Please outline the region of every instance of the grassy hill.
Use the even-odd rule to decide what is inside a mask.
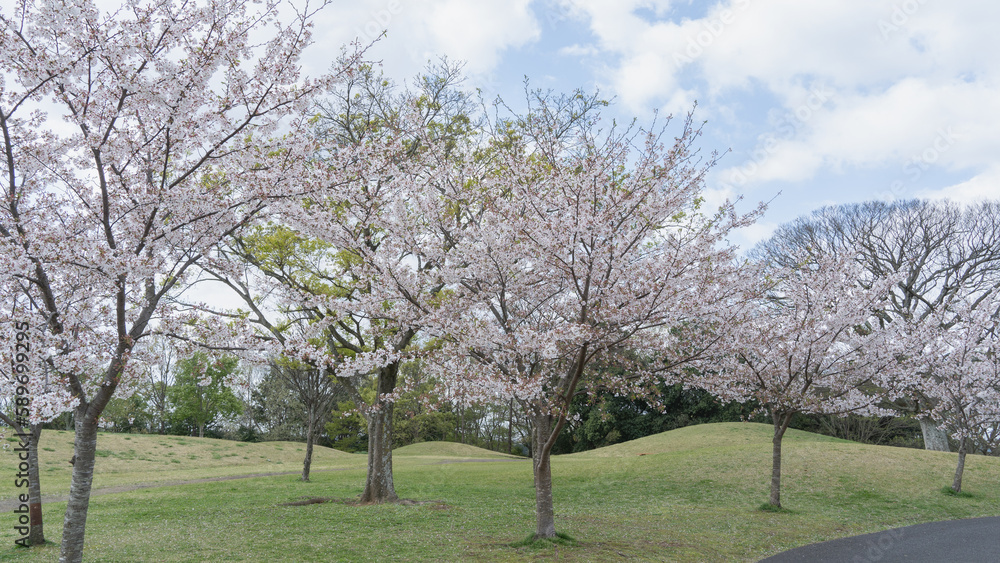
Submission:
[[[504,456],[459,444],[427,443],[398,449],[395,458],[395,482],[399,496],[421,502],[412,505],[358,506],[345,501],[359,496],[364,478],[364,457],[325,450],[318,454],[324,468],[341,470],[315,473],[312,483],[300,483],[294,475],[157,488],[93,497],[88,525],[87,561],[379,561],[460,560],[517,561],[525,559],[587,561],[752,561],[799,545],[920,522],[1000,514],[1000,459],[969,455],[964,487],[973,497],[960,499],[940,492],[951,480],[956,454],[863,445],[792,430],[785,436],[783,502],[789,513],[766,513],[755,510],[767,498],[770,463],[770,426],[734,423],[690,427],[589,452],[554,457],[553,468],[557,528],[577,539],[576,545],[540,550],[510,546],[534,530],[534,498],[530,463],[504,463]],[[108,484],[124,479],[148,480],[129,463],[149,463],[145,475],[166,482],[201,474],[299,470],[302,444],[245,444],[188,438],[104,435],[98,447],[111,453],[98,459],[98,476]],[[30,553],[13,549],[12,515],[0,516],[0,560],[55,561],[57,546]],[[57,539],[65,502],[46,505],[49,539]],[[9,452],[0,453],[0,486],[12,488],[12,471]],[[51,442],[70,440],[70,435],[54,433],[48,446],[61,464],[69,457]],[[283,504],[311,496],[335,501],[296,507]],[[475,459],[496,459],[477,463],[440,463]]]
[[[522,457],[513,456],[465,444],[450,442],[423,442],[394,449],[394,457],[402,456],[411,457],[442,458],[488,459],[527,459]]]
[[[293,442],[246,443],[204,438],[134,434],[99,433],[94,488],[126,484],[164,482],[256,473],[301,471],[305,450],[305,444]],[[73,432],[45,430],[39,442],[40,474],[44,494],[68,494],[72,467],[69,462],[73,455]],[[364,464],[364,457],[350,454],[328,448],[315,448],[312,469],[340,468],[353,463]],[[0,452],[0,500],[14,497],[14,480],[3,477],[15,474],[16,458],[12,449],[17,442],[16,438],[8,437],[6,442],[12,448]]]

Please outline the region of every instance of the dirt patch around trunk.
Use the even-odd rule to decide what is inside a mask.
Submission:
[[[358,498],[348,499],[338,499],[326,497],[304,497],[300,500],[285,503],[281,503],[277,506],[305,506],[314,504],[329,503],[336,503],[351,506],[370,506],[376,504],[393,504],[407,506],[416,506],[429,505],[433,509],[446,509],[450,508],[444,501],[434,500],[420,501],[409,499],[401,499],[391,502],[381,503],[361,502]]]

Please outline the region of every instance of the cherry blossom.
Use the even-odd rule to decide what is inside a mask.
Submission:
[[[727,323],[745,300],[734,249],[725,242],[727,232],[752,221],[755,215],[738,216],[729,203],[710,215],[701,210],[704,175],[714,160],[700,161],[693,144],[699,133],[689,115],[673,143],[664,147],[664,129],[655,123],[651,131],[599,131],[594,106],[583,95],[560,99],[535,96],[536,106],[528,115],[498,121],[490,147],[482,152],[491,161],[487,172],[461,182],[462,190],[441,195],[450,200],[451,221],[438,225],[448,249],[435,258],[445,265],[438,272],[446,289],[440,305],[421,318],[426,330],[441,340],[434,368],[449,397],[471,402],[516,399],[532,419],[538,538],[556,535],[552,500],[550,452],[568,416],[572,396],[600,387],[624,394],[653,395],[657,384],[675,374],[681,365],[707,359]],[[628,366],[627,377],[588,369],[599,362]],[[626,359],[625,349],[648,360],[645,364]],[[431,240],[417,241],[433,256]]]
[[[961,492],[963,472],[970,439],[974,436],[984,434],[1000,425],[1000,336],[998,332],[998,313],[1000,309],[1000,295],[990,292],[973,299],[956,300],[947,308],[936,310],[911,327],[911,337],[917,344],[912,358],[915,368],[913,377],[897,379],[897,396],[905,397],[918,394],[929,399],[934,406],[927,414],[949,431],[959,444],[957,465],[952,487],[954,492]]]
[[[887,384],[902,368],[901,358],[910,342],[897,330],[902,323],[884,324],[889,291],[899,280],[893,277],[877,278],[864,285],[859,282],[863,272],[851,255],[810,258],[804,256],[799,264],[762,271],[759,275],[773,286],[768,295],[735,326],[718,364],[690,382],[709,391],[724,401],[756,401],[770,412],[774,428],[770,504],[780,508],[781,441],[795,413],[840,414],[857,413],[884,414],[878,406]]]
[[[97,424],[108,401],[143,372],[142,340],[173,311],[165,306],[171,292],[188,281],[196,263],[212,253],[219,241],[242,228],[280,197],[300,196],[320,183],[307,180],[318,174],[331,183],[342,168],[311,166],[316,144],[310,133],[307,111],[314,98],[350,72],[357,56],[347,56],[333,74],[316,79],[300,77],[298,56],[310,41],[311,8],[300,11],[289,25],[277,23],[278,4],[233,0],[209,0],[204,2],[134,1],[103,14],[92,1],[21,1],[0,10],[0,129],[2,136],[3,203],[0,207],[0,287],[8,304],[20,293],[34,305],[31,321],[42,359],[61,380],[51,391],[34,397],[40,417],[71,409],[76,413],[76,460],[63,532],[62,561],[80,561],[93,468]],[[259,28],[271,34],[264,44],[255,43]]]

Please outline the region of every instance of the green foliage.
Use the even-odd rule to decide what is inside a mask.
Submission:
[[[185,428],[189,425],[198,429],[199,435],[203,434],[205,428],[221,417],[231,417],[242,413],[243,407],[242,403],[224,383],[225,379],[235,373],[239,361],[234,357],[227,357],[212,359],[202,353],[198,353],[190,358],[178,362],[175,383],[168,391],[168,397],[174,408],[172,418],[174,428]]]
[[[552,453],[567,453],[584,451],[632,440],[695,424],[719,422],[735,422],[748,419],[754,410],[755,405],[732,402],[724,405],[708,392],[698,389],[686,389],[679,384],[660,388],[662,409],[655,408],[646,401],[602,393],[592,400],[580,396],[573,402],[572,413],[580,416],[581,421],[562,433]]]
[[[286,282],[291,283],[311,294],[322,295],[343,296],[346,290],[332,283],[333,276],[327,269],[326,265],[336,265],[342,268],[350,265],[356,258],[344,252],[336,252],[326,243],[316,239],[306,238],[285,226],[272,224],[256,228],[239,241],[241,254],[249,261],[265,272],[270,272]]]
[[[912,417],[880,417],[851,414],[845,416],[798,413],[792,419],[788,427],[868,444],[924,449],[919,421]]]
[[[454,413],[435,411],[407,416],[408,413],[397,410],[394,413],[394,446],[399,447],[426,441],[447,441],[455,439],[457,419]]]
[[[326,424],[325,428],[332,447],[347,452],[359,452],[367,450],[367,425],[364,419],[356,410],[356,404],[352,401],[345,401],[338,404],[336,409],[332,411],[331,421]]]
[[[119,398],[115,397],[110,400],[101,417],[106,426],[110,426],[110,430],[117,432],[148,431],[153,425],[153,414],[148,411],[148,405],[141,395],[134,394],[126,398]]]
[[[398,386],[406,389],[395,403],[393,421],[394,434],[393,439],[394,448],[427,441],[454,441],[458,439],[458,419],[447,404],[439,405],[438,410],[429,409],[425,403],[430,402],[437,402],[435,382],[427,376],[420,361],[410,361],[401,365]]]
[[[252,427],[244,425],[241,425],[237,431],[237,439],[242,442],[249,442],[254,443],[262,441],[260,434]]]
[[[251,400],[254,420],[264,431],[258,436],[255,430],[252,434],[266,441],[281,440],[305,440],[305,408],[284,381],[272,370],[268,370],[251,393]],[[244,430],[243,435],[250,437],[250,433]]]

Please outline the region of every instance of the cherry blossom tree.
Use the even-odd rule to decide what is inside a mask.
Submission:
[[[756,247],[751,255],[782,265],[791,266],[799,262],[803,252],[812,255],[852,255],[864,266],[866,277],[899,273],[904,277],[892,291],[890,311],[897,322],[918,322],[954,301],[987,294],[1000,286],[1000,203],[986,201],[964,206],[953,202],[912,200],[891,202],[876,201],[824,207],[779,227],[773,236]],[[930,398],[914,393],[893,406],[903,413],[918,415],[926,450],[950,451],[947,434],[924,415],[934,407]]]
[[[227,251],[232,263],[224,266],[218,259],[204,270],[211,278],[225,283],[249,305],[248,320],[261,327],[276,344],[275,351],[282,355],[275,361],[295,364],[342,389],[356,404],[368,423],[369,461],[362,501],[380,503],[397,501],[392,475],[391,415],[399,365],[416,333],[408,322],[413,316],[399,316],[399,308],[387,303],[384,307],[371,297],[370,288],[385,296],[380,278],[356,278],[359,264],[349,253],[339,255],[330,245],[310,239],[286,227],[273,225],[232,242]],[[363,398],[362,389],[373,383],[378,390],[371,404]],[[271,299],[272,311],[258,305],[261,294]],[[235,276],[235,268],[246,268],[245,276]],[[214,310],[214,314],[234,314]]]
[[[951,489],[958,494],[961,490],[966,457],[972,437],[987,433],[1000,425],[1000,335],[997,331],[1000,313],[1000,297],[993,293],[984,300],[956,301],[947,311],[939,310],[922,320],[922,327],[912,331],[921,346],[914,358],[918,363],[923,377],[902,380],[898,386],[903,397],[917,395],[931,398],[935,407],[926,414],[947,430],[959,443],[957,465]]]
[[[167,295],[185,282],[194,265],[220,241],[260,214],[273,199],[301,193],[310,174],[345,169],[334,165],[319,170],[309,164],[316,150],[303,112],[345,67],[318,80],[300,78],[298,56],[310,41],[309,23],[314,10],[299,11],[289,26],[276,22],[278,5],[237,0],[209,0],[205,2],[136,1],[103,15],[91,1],[21,1],[0,9],[0,120],[3,199],[0,211],[0,276],[13,281],[0,287],[23,287],[34,306],[33,326],[44,327],[36,344],[57,383],[51,392],[33,396],[34,418],[45,418],[69,409],[75,412],[75,460],[62,537],[61,561],[81,561],[94,465],[98,419],[113,395],[129,394],[145,366],[157,362],[141,343],[155,323],[173,314]]]
[[[247,318],[280,344],[281,353],[336,379],[364,415],[368,425],[368,470],[361,502],[379,503],[397,501],[392,470],[392,423],[401,363],[414,353],[413,347],[424,315],[437,306],[437,292],[443,288],[438,270],[442,263],[416,251],[429,246],[424,238],[441,239],[439,225],[448,214],[439,193],[461,188],[461,166],[455,163],[473,129],[467,95],[458,90],[461,69],[444,61],[419,78],[413,91],[399,92],[370,65],[335,89],[331,98],[320,105],[320,160],[353,146],[355,158],[363,162],[344,185],[304,201],[289,200],[275,206],[274,221],[252,234],[232,241],[223,258],[203,267],[210,277],[228,285],[248,306]],[[373,402],[365,400],[359,390],[372,383],[376,390]],[[266,294],[275,306],[271,312],[257,305]]]
[[[776,268],[766,273],[774,285],[767,297],[736,328],[719,365],[693,380],[693,384],[708,390],[723,400],[747,401],[753,399],[769,411],[773,425],[772,471],[769,505],[780,508],[782,439],[793,416],[799,412],[823,414],[878,413],[882,397],[878,392],[899,363],[904,339],[882,323],[890,288],[899,280],[895,278],[877,278],[865,285],[859,283],[861,269],[852,256],[823,256],[812,260],[804,258],[799,265]]]
[[[361,502],[381,503],[397,501],[392,472],[392,419],[401,363],[410,357],[422,316],[433,306],[434,294],[442,286],[431,263],[414,254],[415,238],[428,231],[420,209],[404,209],[422,197],[423,184],[412,176],[409,158],[402,166],[385,160],[409,150],[398,136],[387,142],[369,146],[368,170],[359,173],[350,186],[337,195],[313,199],[304,207],[291,201],[281,207],[280,217],[292,227],[272,224],[234,240],[226,248],[227,261],[217,260],[203,266],[210,278],[225,283],[248,304],[247,319],[263,329],[278,345],[274,348],[290,360],[315,369],[336,381],[358,406],[368,425],[368,470]],[[366,401],[360,390],[371,383],[376,389],[373,401]],[[265,294],[270,300],[271,310],[258,305]]]
[[[533,106],[526,115],[495,122],[489,173],[466,183],[467,191],[452,207],[465,226],[449,231],[450,252],[439,258],[455,266],[441,270],[448,288],[445,298],[448,304],[430,312],[424,321],[443,342],[435,373],[446,383],[445,398],[458,402],[516,400],[533,420],[532,448],[537,520],[535,538],[556,537],[550,452],[565,424],[573,396],[596,389],[646,396],[655,395],[655,385],[683,364],[705,358],[714,343],[722,338],[721,328],[740,297],[732,282],[735,275],[734,248],[725,243],[726,232],[753,219],[736,215],[728,203],[716,214],[705,216],[700,210],[704,175],[715,157],[701,160],[692,146],[699,133],[689,115],[674,143],[663,146],[664,129],[599,131],[596,99],[582,95],[555,97],[539,93],[528,97]],[[629,378],[588,369],[597,364],[622,365],[626,350],[653,360],[641,365],[636,362]]]

